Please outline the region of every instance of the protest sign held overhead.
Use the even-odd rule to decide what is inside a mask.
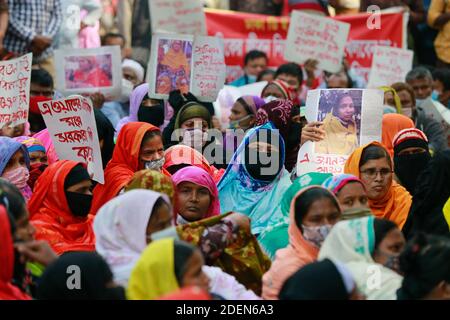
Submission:
[[[105,95],[106,100],[111,100],[119,98],[121,93],[122,80],[121,59],[120,46],[104,46],[104,47],[88,49],[71,49],[55,50],[55,62],[58,67],[56,70],[56,88],[65,95],[76,94],[90,94],[99,92]]]
[[[30,83],[32,59],[32,54],[30,53],[21,57],[7,61],[0,61],[0,129],[6,124],[13,126],[27,122],[28,118],[30,87]]]
[[[149,7],[152,26],[152,30],[156,33],[163,32],[178,33],[198,35],[206,35],[206,22],[202,4],[200,0],[149,0]]]
[[[375,89],[326,89],[309,91],[307,97],[305,115],[308,122],[319,122],[318,126],[325,131],[325,138],[318,142],[306,142],[301,148],[298,156],[297,167],[297,176],[310,172],[317,172],[337,174],[343,173],[343,168],[348,157],[356,148],[369,142],[381,140],[381,128],[382,118],[383,92]]]
[[[308,59],[315,59],[319,61],[319,69],[331,72],[338,72],[341,67],[345,44],[346,44],[350,28],[350,24],[331,19],[305,13],[298,11],[293,11],[291,18],[291,22],[288,32],[284,59],[302,64]]]
[[[398,82],[403,82],[408,72],[412,69],[413,57],[413,51],[383,46],[375,46],[374,51],[371,70],[369,77],[368,88],[374,88],[392,84]]]
[[[177,89],[184,93],[191,92],[198,96],[199,100],[211,102],[216,100],[218,94],[224,85],[226,68],[225,66],[222,40],[215,37],[196,37],[188,35],[176,34],[154,34],[152,40],[152,48],[151,55],[148,67],[149,96],[156,99],[167,99],[170,92]]]
[[[99,142],[93,107],[90,99],[80,96],[75,95],[64,99],[37,103],[47,127],[59,159],[70,160],[82,162],[87,164],[88,171],[92,175],[92,179],[100,183],[104,183],[104,176]]]

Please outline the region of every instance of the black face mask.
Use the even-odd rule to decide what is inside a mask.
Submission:
[[[69,207],[73,215],[79,217],[86,217],[89,213],[91,208],[93,196],[74,192],[66,191],[65,192],[68,204]]]
[[[277,152],[273,151],[268,153],[266,152],[258,152],[255,150],[251,150],[251,152],[249,148],[245,148],[245,167],[250,176],[257,180],[265,181],[269,182],[275,180],[281,170],[282,166],[281,160],[281,155]],[[263,159],[265,163],[270,156],[270,160],[267,164],[263,164],[261,159]],[[272,162],[277,161],[277,164]],[[265,172],[269,170],[269,173]],[[262,170],[265,168],[267,170]]]
[[[424,153],[420,153],[401,155],[394,155],[394,169],[395,173],[400,180],[401,184],[412,194],[414,194],[417,178],[419,175],[425,168],[431,159],[431,155],[427,152],[422,152]]]
[[[162,104],[161,104],[149,107],[140,106],[139,110],[137,115],[140,122],[146,122],[153,125],[158,127],[162,125],[164,122],[164,105]]]

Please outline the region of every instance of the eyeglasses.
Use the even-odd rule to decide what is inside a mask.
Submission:
[[[386,169],[377,170],[372,168],[359,172],[362,174],[366,177],[370,179],[373,179],[377,177],[378,173],[379,173],[382,178],[384,178],[391,174],[392,174],[393,171],[389,169],[384,168]]]

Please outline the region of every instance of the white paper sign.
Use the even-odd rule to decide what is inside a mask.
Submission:
[[[103,94],[107,100],[114,100],[120,98],[122,85],[121,51],[119,46],[105,46],[103,47],[88,49],[67,49],[55,50],[56,80],[56,88],[65,95],[82,94],[90,94],[99,92]]]
[[[202,2],[199,0],[149,0],[149,6],[152,28],[153,33],[167,32],[197,35],[207,35],[206,22],[206,18],[203,9]]]
[[[319,61],[318,68],[324,70],[331,72],[338,72],[342,67],[342,61],[344,54],[344,49],[350,29],[350,24],[338,21],[328,18],[316,15],[307,14],[300,11],[293,11],[288,32],[285,54],[285,60],[295,62],[302,64],[308,59],[314,59]]]
[[[86,163],[90,174],[94,180],[102,184],[104,183],[104,174],[102,165],[102,161],[98,136],[93,107],[90,99],[79,96],[71,96],[69,98],[38,103],[38,105],[47,127],[59,159],[71,160]]]
[[[30,83],[32,60],[32,53],[30,53],[15,59],[0,62],[0,129],[6,124],[13,126],[27,122],[28,118],[30,87]]]
[[[375,46],[374,51],[372,65],[369,77],[368,88],[376,88],[382,86],[389,86],[397,82],[403,82],[408,72],[412,69],[413,57],[414,51],[384,46]]]
[[[201,101],[211,102],[215,101],[220,90],[223,88],[225,80],[225,65],[223,53],[223,43],[222,39],[214,37],[193,36],[178,34],[154,34],[152,38],[152,48],[151,55],[148,66],[147,81],[149,82],[149,97],[157,99],[163,99],[167,100],[170,92],[177,89],[184,93],[191,92]]]
[[[306,103],[305,116],[308,122],[322,122],[321,128],[326,132],[325,139],[319,142],[307,142],[300,149],[297,162],[297,176],[310,172],[316,172],[338,174],[342,173],[346,161],[350,154],[358,147],[374,141],[381,141],[381,132],[384,94],[381,90],[371,89],[328,89],[324,90],[313,90],[308,92]]]

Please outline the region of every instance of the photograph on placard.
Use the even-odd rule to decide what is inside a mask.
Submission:
[[[110,87],[113,85],[112,66],[112,58],[111,54],[102,54],[104,55],[90,56],[71,56],[65,57],[64,69],[66,85],[68,89],[76,89],[91,88],[95,87],[99,88],[106,87]]]
[[[360,146],[361,124],[362,100],[362,90],[333,89],[335,90],[321,90],[318,105],[317,121],[322,122],[322,128],[325,132],[325,139],[315,144],[315,153],[327,154],[348,155]]]
[[[184,93],[189,92],[192,84],[192,59],[193,37],[189,36],[165,34],[153,35],[152,46],[152,50],[149,65],[149,81],[150,89],[149,93],[152,98],[162,99],[167,98],[170,92],[174,90],[179,90]]]

